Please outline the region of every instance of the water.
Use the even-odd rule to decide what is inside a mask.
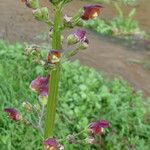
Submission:
[[[150,41],[137,41],[133,44],[130,44],[121,40],[100,35],[94,32],[88,31],[88,37],[90,40],[90,46],[88,50],[80,53],[74,58],[78,58],[84,64],[94,67],[107,75],[112,77],[117,76],[121,76],[126,80],[137,90],[142,89],[145,96],[150,96],[150,70],[146,69],[141,65],[137,63],[130,63],[133,62],[142,62],[150,59],[150,51],[149,49]],[[5,0],[1,0],[0,7],[0,38],[7,40],[11,42],[16,42],[16,41],[33,43],[48,42],[38,36],[42,34],[48,30],[46,26],[42,23],[38,22],[33,19],[31,9],[26,8],[20,1]],[[150,4],[149,0],[141,0],[141,4],[137,8],[137,14],[136,19],[140,22],[141,28],[150,33],[150,21],[149,17],[150,13]],[[70,15],[77,11],[77,10],[88,3],[87,2],[78,0],[74,0],[72,4],[68,5],[63,12]],[[101,17],[110,19],[115,16],[115,9],[111,6],[105,6],[104,12]],[[41,5],[45,6],[49,5],[49,9],[51,7],[49,2],[47,0],[43,0]],[[131,8],[127,6],[124,7],[125,14],[127,14]],[[49,14],[53,14],[51,10]]]

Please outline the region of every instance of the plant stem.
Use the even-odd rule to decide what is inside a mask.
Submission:
[[[60,28],[61,22],[61,10],[57,8],[57,9],[55,13],[55,18],[54,23],[53,34],[52,45],[52,49],[56,50],[60,50],[61,48],[61,32]]]
[[[53,136],[54,125],[55,121],[56,109],[57,99],[59,86],[60,74],[60,64],[58,63],[55,68],[51,71],[49,85],[48,97],[48,101],[46,111],[45,123],[44,132],[44,137],[45,139]],[[61,21],[61,10],[57,8],[55,11],[54,26],[53,30],[52,45],[52,49],[56,50],[60,50],[61,48],[61,33],[60,29]]]

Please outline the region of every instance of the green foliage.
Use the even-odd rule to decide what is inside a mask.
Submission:
[[[112,35],[118,37],[124,38],[135,37],[133,36],[142,38],[145,37],[145,32],[141,31],[139,27],[138,22],[134,20],[134,17],[136,13],[136,9],[135,8],[131,10],[127,17],[126,18],[123,12],[122,13],[121,7],[117,4],[115,4],[115,7],[118,13],[117,17],[109,21],[106,21],[102,19],[99,19],[99,18],[88,21],[84,23],[84,27],[97,31],[99,33],[108,35]]]
[[[96,71],[93,69],[82,65],[77,61],[75,62],[67,62],[63,64],[63,66],[60,89],[60,94],[58,104],[55,134],[59,138],[63,138],[67,135],[74,132],[78,132],[82,130],[92,121],[99,119],[105,119],[110,121],[111,126],[102,137],[101,142],[101,149],[105,150],[118,150],[122,149],[149,150],[150,144],[149,138],[150,136],[150,131],[149,122],[144,119],[146,111],[145,105],[149,107],[148,101],[143,101],[142,97],[140,92],[136,93],[133,90],[126,82],[120,79],[116,79],[109,81]],[[0,75],[1,79],[0,88],[0,103],[1,101],[0,110],[1,110],[0,117],[0,144],[1,150],[41,150],[42,140],[41,135],[35,130],[26,125],[19,123],[14,123],[7,119],[6,115],[3,111],[4,107],[13,107],[19,109],[24,115],[23,109],[21,105],[23,101],[27,100],[33,104],[38,102],[37,98],[34,93],[30,91],[29,86],[30,81],[34,79],[39,72],[42,76],[44,72],[41,67],[33,65],[22,56],[22,52],[23,46],[19,44],[9,45],[3,42],[0,42]],[[72,145],[65,143],[66,150],[72,150],[76,149],[81,150],[89,150],[100,149],[86,144]]]

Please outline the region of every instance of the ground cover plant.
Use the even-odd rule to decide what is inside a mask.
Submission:
[[[145,114],[147,111],[145,106],[149,107],[148,101],[143,101],[141,92],[137,93],[124,81],[117,79],[110,81],[99,73],[93,69],[82,65],[78,62],[66,62],[63,66],[63,71],[62,75],[61,86],[58,103],[57,116],[58,123],[55,130],[57,137],[61,138],[72,132],[79,131],[85,127],[89,122],[99,118],[105,118],[111,121],[110,122],[111,126],[107,132],[107,136],[103,135],[103,140],[101,144],[101,149],[107,150],[122,149],[140,149],[149,150],[149,140],[150,132],[149,121],[144,119]],[[7,106],[17,108],[26,116],[31,117],[33,113],[26,112],[21,104],[27,100],[34,105],[40,104],[39,103],[36,95],[28,89],[29,84],[37,74],[44,75],[44,70],[39,66],[32,65],[22,54],[23,46],[19,44],[9,45],[4,42],[0,42],[0,74],[1,78],[0,91],[0,101],[1,103],[0,108],[1,112],[0,119],[0,130],[1,134],[0,139],[0,146],[2,150],[20,150],[28,150],[33,149],[40,150],[42,146],[41,142],[42,138],[37,130],[33,130],[30,125],[10,122],[10,120],[6,119],[6,115],[2,110]],[[77,148],[83,150],[99,149],[90,145],[78,144],[71,145],[65,142],[66,149],[75,149]],[[72,67],[72,72],[69,71]]]

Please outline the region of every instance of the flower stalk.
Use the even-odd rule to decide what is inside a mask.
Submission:
[[[48,24],[49,28],[52,29],[50,33],[50,38],[52,38],[52,47],[50,51],[48,51],[47,59],[45,59],[45,55],[40,51],[39,47],[34,46],[31,48],[26,48],[24,54],[30,58],[35,62],[37,62],[44,67],[44,69],[48,70],[48,75],[44,77],[39,75],[35,80],[33,80],[30,85],[30,89],[37,93],[38,95],[40,105],[34,106],[28,102],[24,102],[23,106],[27,112],[32,112],[38,116],[38,120],[35,124],[31,121],[23,117],[16,109],[10,108],[5,108],[4,110],[12,121],[21,121],[32,126],[37,129],[42,133],[42,138],[44,134],[43,148],[46,150],[61,150],[65,148],[58,142],[63,140],[67,140],[71,144],[76,144],[76,137],[82,134],[88,130],[89,137],[82,141],[92,144],[97,144],[96,135],[100,135],[103,133],[103,129],[109,127],[109,123],[105,120],[96,121],[91,123],[88,128],[76,134],[69,135],[65,138],[58,140],[54,139],[54,132],[56,112],[56,108],[59,88],[61,65],[64,60],[73,56],[81,50],[83,50],[87,48],[89,44],[89,41],[86,36],[86,31],[78,29],[73,33],[68,36],[66,42],[69,47],[74,45],[74,51],[69,51],[61,57],[62,55],[62,38],[61,33],[64,29],[71,28],[77,26],[84,21],[97,17],[101,13],[102,5],[92,5],[86,6],[75,15],[72,17],[68,17],[66,14],[63,20],[62,15],[62,9],[64,5],[72,1],[73,0],[49,0],[53,6],[54,10],[54,21],[50,21],[49,11],[47,7],[40,7],[39,0],[22,0],[26,6],[32,9],[33,15],[36,20]],[[43,118],[45,119],[43,124]],[[42,107],[41,109],[40,104]]]
[[[60,76],[60,65],[61,64],[57,63],[55,68],[50,72],[50,78],[48,88],[49,86],[48,97],[48,101],[46,111],[45,120],[44,133],[44,137],[45,139],[53,136],[54,125],[55,121],[56,112],[56,108],[58,93],[59,84]],[[61,49],[61,32],[60,28],[61,24],[61,9],[56,9],[55,14],[53,30],[52,41],[52,49],[59,50]]]

